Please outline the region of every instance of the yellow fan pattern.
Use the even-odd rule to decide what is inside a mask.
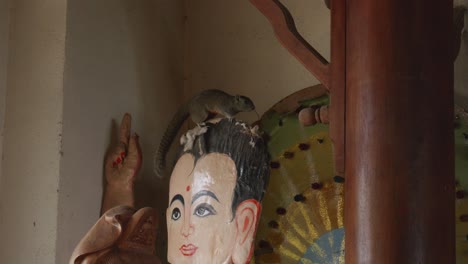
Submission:
[[[344,186],[342,177],[335,177],[333,173],[332,152],[332,145],[325,126],[321,126],[310,132],[308,138],[286,149],[272,161],[272,168],[270,182],[263,204],[263,211],[257,236],[255,256],[255,263],[344,263],[343,195]],[[287,122],[294,122],[292,119]]]

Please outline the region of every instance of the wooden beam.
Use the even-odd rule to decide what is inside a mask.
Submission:
[[[453,64],[452,1],[400,0],[347,0],[346,65],[346,188],[345,195],[346,263],[392,263],[455,263],[454,184],[453,92]]]
[[[331,39],[330,88],[330,136],[333,142],[335,173],[341,176],[345,176],[345,112],[346,100],[345,101],[346,70],[346,0],[333,0],[331,3]]]

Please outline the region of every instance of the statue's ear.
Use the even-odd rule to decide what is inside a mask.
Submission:
[[[252,255],[253,249],[253,243],[255,236],[257,225],[261,210],[261,206],[259,202],[253,199],[251,199],[242,202],[237,208],[235,218],[234,220],[237,228],[237,233],[236,240],[232,256],[233,263],[238,264],[243,264],[248,263]]]

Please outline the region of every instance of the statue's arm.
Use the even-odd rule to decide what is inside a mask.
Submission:
[[[127,113],[123,118],[119,129],[118,144],[112,148],[106,156],[104,167],[105,181],[104,192],[102,204],[102,216],[77,245],[70,260],[69,264],[87,264],[104,262],[109,264],[136,263],[160,263],[158,259],[154,254],[154,245],[156,237],[157,215],[153,208],[143,208],[137,211],[134,208],[134,182],[142,161],[141,151],[136,134],[131,135],[131,116]]]
[[[131,134],[131,117],[129,114],[125,114],[122,120],[119,130],[118,142],[116,146],[111,149],[106,158],[104,171],[105,175],[105,182],[101,213],[103,213],[116,206],[124,205],[134,207],[134,182],[138,172],[141,167],[142,157],[137,134],[135,133]]]

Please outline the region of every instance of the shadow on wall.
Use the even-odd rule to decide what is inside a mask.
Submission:
[[[142,133],[140,142],[143,154],[143,165],[140,177],[136,183],[136,199],[137,207],[152,206],[160,214],[156,254],[163,261],[167,260],[166,253],[167,238],[165,212],[168,202],[168,190],[169,176],[159,180],[153,173],[153,156],[162,135],[173,114],[177,109],[182,99],[183,83],[183,38],[180,30],[183,26],[183,1],[151,1],[125,1],[125,12],[131,40],[131,49],[134,53],[136,73],[136,89],[142,103],[137,114],[140,118]]]

